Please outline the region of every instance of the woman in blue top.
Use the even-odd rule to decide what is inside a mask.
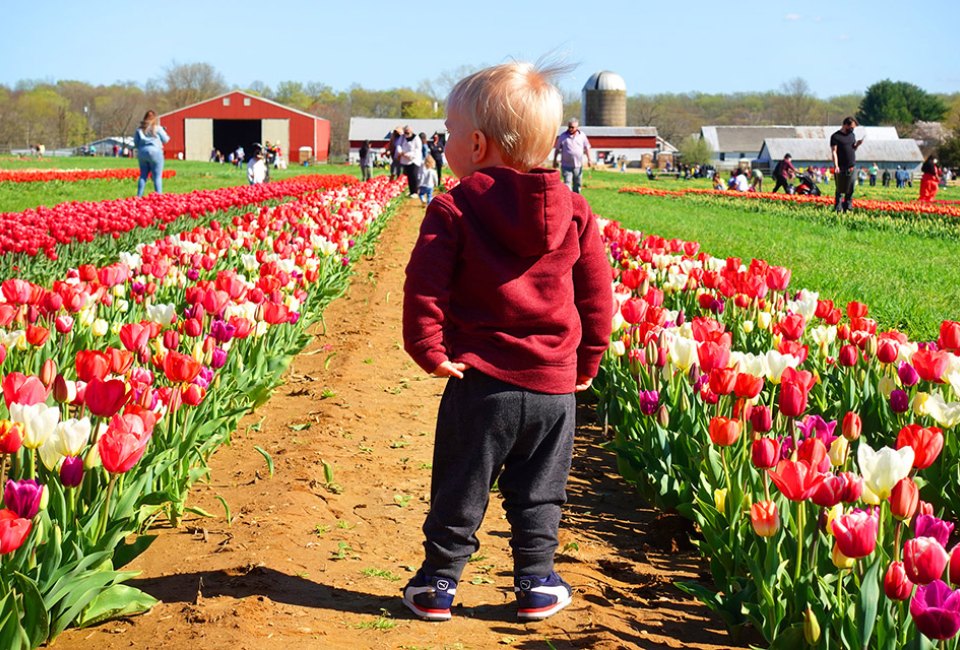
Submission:
[[[162,193],[162,176],[164,163],[163,146],[170,139],[163,127],[159,125],[156,113],[152,110],[148,110],[135,134],[134,140],[138,155],[140,174],[137,193],[138,198],[143,195],[148,176],[152,176],[156,193]]]

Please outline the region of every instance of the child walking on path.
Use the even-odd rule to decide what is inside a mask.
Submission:
[[[447,620],[464,564],[480,546],[475,534],[487,509],[490,488],[497,480],[511,528],[515,591],[520,621],[546,618],[571,603],[571,587],[553,570],[560,518],[571,460],[575,420],[575,393],[589,388],[610,339],[612,307],[610,272],[595,218],[585,200],[565,187],[556,171],[535,167],[549,155],[562,117],[562,97],[552,80],[563,70],[512,62],[483,70],[458,82],[447,103],[447,163],[462,183],[430,203],[406,272],[403,323],[404,348],[425,371],[448,379],[437,417],[430,509],[423,527],[425,558],[417,574],[403,590],[403,603],[423,620]]]
[[[419,198],[422,203],[427,204],[431,203],[434,188],[438,185],[438,176],[434,159],[428,156],[425,160],[421,173],[419,184]]]

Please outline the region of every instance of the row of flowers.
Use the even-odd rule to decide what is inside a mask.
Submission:
[[[168,224],[183,218],[197,219],[216,212],[321,190],[343,184],[350,177],[313,175],[296,177],[268,184],[195,191],[183,194],[150,194],[141,198],[128,198],[104,201],[62,203],[51,207],[39,207],[15,213],[0,213],[0,258],[7,254],[44,255],[51,259],[57,259],[58,247],[73,243],[87,243],[103,237],[115,237],[139,229],[154,227],[165,228]]]
[[[43,182],[74,182],[90,180],[130,180],[138,178],[140,174],[138,169],[125,168],[121,169],[101,169],[97,170],[85,169],[0,169],[0,182],[22,183]],[[176,170],[164,170],[162,174],[164,179],[171,178],[176,175]]]
[[[702,188],[688,188],[676,190],[670,190],[641,186],[622,187],[620,192],[651,196],[712,196],[732,199],[770,201],[785,203],[823,206],[832,208],[834,204],[834,197],[762,192],[728,192]],[[897,201],[854,198],[853,208],[874,212],[919,215],[934,215],[954,217],[960,217],[960,205],[954,201]]]
[[[716,259],[700,251],[696,243],[645,236],[608,221],[603,230],[614,269],[617,304],[613,341],[596,384],[602,414],[612,431],[621,473],[659,507],[676,509],[696,522],[703,537],[696,542],[712,568],[714,589],[690,582],[681,586],[719,612],[734,630],[749,624],[777,647],[797,647],[805,642],[823,647],[898,647],[921,632],[929,639],[952,639],[960,629],[960,593],[946,583],[960,584],[960,548],[949,545],[954,521],[960,511],[960,447],[952,433],[960,419],[960,322],[944,321],[937,341],[915,342],[896,330],[881,331],[864,304],[850,303],[843,309],[809,291],[790,289],[790,270],[758,260]]]
[[[15,640],[10,647],[34,647],[56,637],[67,625],[82,625],[146,610],[156,601],[122,582],[134,575],[120,568],[148,547],[154,536],[142,533],[160,516],[177,526],[185,512],[188,487],[205,473],[208,456],[230,436],[242,414],[269,395],[290,357],[310,339],[304,330],[319,318],[322,308],[345,287],[352,258],[367,248],[388,203],[401,192],[401,184],[382,179],[315,192],[313,184],[295,201],[245,212],[224,225],[217,221],[134,248],[109,265],[79,267],[47,287],[12,277],[0,282],[0,365],[4,402],[0,409],[0,481],[6,480],[0,519],[0,637]]]

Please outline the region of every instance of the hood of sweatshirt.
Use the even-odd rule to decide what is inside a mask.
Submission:
[[[536,168],[524,173],[501,165],[480,170],[464,178],[454,191],[461,194],[477,217],[477,226],[483,228],[510,251],[521,257],[540,256],[559,247],[567,235],[573,215],[573,194],[562,182],[557,170]]]

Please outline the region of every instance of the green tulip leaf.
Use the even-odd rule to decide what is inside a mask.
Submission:
[[[115,584],[98,594],[83,611],[76,622],[78,627],[86,627],[97,624],[110,619],[130,616],[146,612],[158,603],[158,600],[140,590],[127,585]]]

